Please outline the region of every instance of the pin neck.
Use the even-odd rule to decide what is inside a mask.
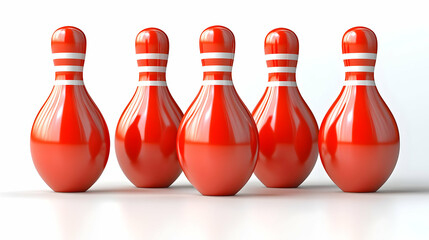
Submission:
[[[200,54],[202,62],[203,70],[203,80],[208,82],[204,84],[212,83],[217,80],[224,81],[228,81],[224,83],[228,85],[231,84],[230,80],[232,80],[232,74],[231,74],[234,56],[234,53],[230,52],[205,52]],[[225,85],[220,82],[216,84]]]
[[[276,81],[296,81],[296,74],[294,73],[269,73],[268,80],[269,82]]]
[[[55,72],[55,80],[83,80],[83,68],[85,60],[85,53],[67,52],[56,52],[52,54]]]
[[[347,52],[342,55],[343,60],[345,68],[345,81],[351,81],[366,80],[373,81],[374,79],[374,70],[376,61],[377,53],[361,52],[355,52],[351,53]]]
[[[372,72],[346,72],[345,75],[345,79],[346,81],[351,80],[374,80],[374,73]]]
[[[139,81],[166,81],[166,73],[164,72],[140,72],[139,75]]]
[[[204,72],[203,76],[203,80],[231,80],[232,78],[232,76],[231,72]]]
[[[83,80],[83,73],[81,72],[56,72],[55,75],[55,80]]]
[[[139,81],[166,81],[166,70],[168,58],[168,53],[137,53],[137,62],[139,73]]]

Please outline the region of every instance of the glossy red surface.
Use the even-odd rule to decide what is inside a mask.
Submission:
[[[107,126],[100,112],[83,85],[56,85],[38,114],[32,127],[30,144],[33,161],[40,175],[47,184],[56,192],[72,192],[85,191],[93,185],[103,171],[108,159],[110,143]],[[86,53],[86,40],[82,31],[73,27],[62,27],[54,32],[52,39],[52,53]],[[60,72],[56,71],[56,80],[82,80],[82,72]],[[71,65],[76,66],[83,66],[84,59],[61,59],[54,61],[55,66]]]
[[[297,187],[305,180],[312,170],[317,159],[318,153],[317,141],[318,133],[318,128],[317,123],[311,111],[305,102],[296,86],[269,86],[254,110],[253,114],[259,133],[259,140],[260,144],[258,161],[255,170],[255,174],[266,187]],[[265,38],[265,54],[298,54],[299,50],[298,38],[291,30],[283,28],[279,28],[271,31]],[[269,73],[269,82],[284,81],[296,81],[295,72],[291,73]],[[267,60],[267,67],[296,67],[298,60]]]
[[[239,97],[233,85],[220,85],[216,84],[203,85],[195,99],[186,112],[179,128],[177,143],[177,149],[180,163],[185,174],[189,180],[198,191],[204,195],[234,195],[245,185],[252,173],[256,163],[258,148],[258,138],[257,129],[250,113]],[[230,30],[221,26],[208,27],[200,36],[200,53],[235,53],[235,43],[234,36]],[[204,70],[204,81],[213,81],[231,80],[231,71],[216,71]],[[202,62],[203,66],[232,66],[233,58],[203,59]]]
[[[343,87],[340,94],[327,113],[321,125],[319,137],[319,147],[322,163],[330,178],[345,192],[373,192],[378,190],[390,176],[396,164],[399,152],[399,133],[394,117],[380,95],[375,86],[359,86],[353,85]],[[377,53],[377,40],[375,35],[370,29],[362,27],[356,27],[347,31],[343,38],[343,53]],[[356,72],[348,71],[346,75],[346,82],[354,80],[373,80],[375,75],[371,72]],[[345,66],[375,66],[375,59],[353,59],[351,60],[344,60]]]
[[[177,157],[176,146],[177,131],[181,119],[183,115],[180,109],[172,97],[167,86],[138,86],[133,97],[119,120],[116,131],[116,139],[115,144],[117,157],[122,170],[130,181],[137,187],[168,187],[175,181],[182,171]],[[136,41],[136,54],[149,53],[157,53],[168,54],[169,50],[169,44],[167,36],[163,31],[155,28],[149,28],[141,31],[137,36]],[[140,72],[140,81],[161,81],[165,82],[165,72]],[[167,60],[157,59],[144,59],[138,61],[138,66],[167,66]]]

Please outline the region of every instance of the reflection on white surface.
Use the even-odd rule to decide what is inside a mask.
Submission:
[[[94,187],[89,192],[68,194],[43,191],[1,192],[1,223],[4,227],[0,234],[1,239],[13,237],[21,239],[37,239],[42,237],[46,239],[214,239],[266,239],[270,238],[281,239],[289,238],[298,239],[412,239],[429,234],[427,216],[429,216],[429,188],[406,187],[402,188],[385,186],[378,192],[365,194],[343,193],[333,185],[317,185],[305,184],[298,189],[267,189],[256,181],[252,181],[235,197],[203,197],[186,182],[179,182],[168,189],[138,189],[125,184],[112,187]]]

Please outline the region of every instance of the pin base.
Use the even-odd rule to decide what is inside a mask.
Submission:
[[[155,185],[133,185],[137,188],[146,188],[155,189],[159,188],[160,189],[169,188],[172,184],[173,183],[166,185],[165,184]]]
[[[56,193],[81,193],[86,192],[89,188],[85,189],[81,189],[71,190],[59,190],[51,189]]]
[[[234,193],[228,194],[230,193],[224,194],[206,194],[200,193],[204,196],[215,197],[223,197],[234,196],[238,193]]]
[[[373,193],[377,192],[379,188],[378,188],[374,190],[375,189],[365,190],[350,190],[352,189],[348,190],[339,188],[344,192],[347,193]]]
[[[263,185],[267,188],[297,188],[302,184],[294,185],[265,185],[265,184]]]

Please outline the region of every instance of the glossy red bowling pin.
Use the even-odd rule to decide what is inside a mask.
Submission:
[[[312,170],[317,159],[318,153],[317,141],[318,137],[318,127],[314,116],[302,97],[297,87],[295,74],[299,50],[298,38],[293,31],[283,28],[279,28],[271,31],[265,38],[265,55],[269,72],[268,85],[262,98],[254,109],[253,114],[259,133],[260,148],[258,161],[255,170],[255,174],[266,187],[297,187],[305,180]]]
[[[137,187],[169,187],[182,172],[177,158],[176,145],[177,130],[183,114],[172,97],[166,85],[166,68],[169,50],[169,43],[167,35],[161,30],[154,28],[143,29],[137,36],[135,44],[139,69],[139,81],[135,94],[124,111],[117,125],[115,147],[118,160],[123,171],[129,180]]]
[[[319,147],[322,163],[329,176],[339,188],[346,192],[375,192],[385,183],[391,174],[396,164],[399,152],[399,134],[397,125],[392,114],[377,90],[374,80],[374,69],[377,51],[377,41],[376,36],[370,29],[363,27],[356,27],[349,30],[344,34],[342,42],[342,49],[345,68],[345,82],[340,94],[327,113],[321,125],[319,137]]]
[[[239,97],[233,85],[231,73],[235,48],[235,41],[233,33],[227,28],[220,26],[212,26],[203,31],[200,37],[200,49],[204,74],[202,86],[197,96],[185,114],[179,128],[177,144],[179,160],[186,176],[196,189],[204,195],[234,195],[246,184],[254,169],[257,157],[258,147],[258,136],[257,129],[250,113]]]
[[[34,164],[43,180],[56,192],[76,192],[85,191],[92,186],[102,173],[108,160],[110,144],[108,129],[102,115],[85,88],[83,80],[83,70],[86,48],[86,38],[82,31],[74,27],[62,27],[54,32],[51,42],[55,68],[55,82],[52,92],[39,112],[34,122],[31,134],[31,152]]]

